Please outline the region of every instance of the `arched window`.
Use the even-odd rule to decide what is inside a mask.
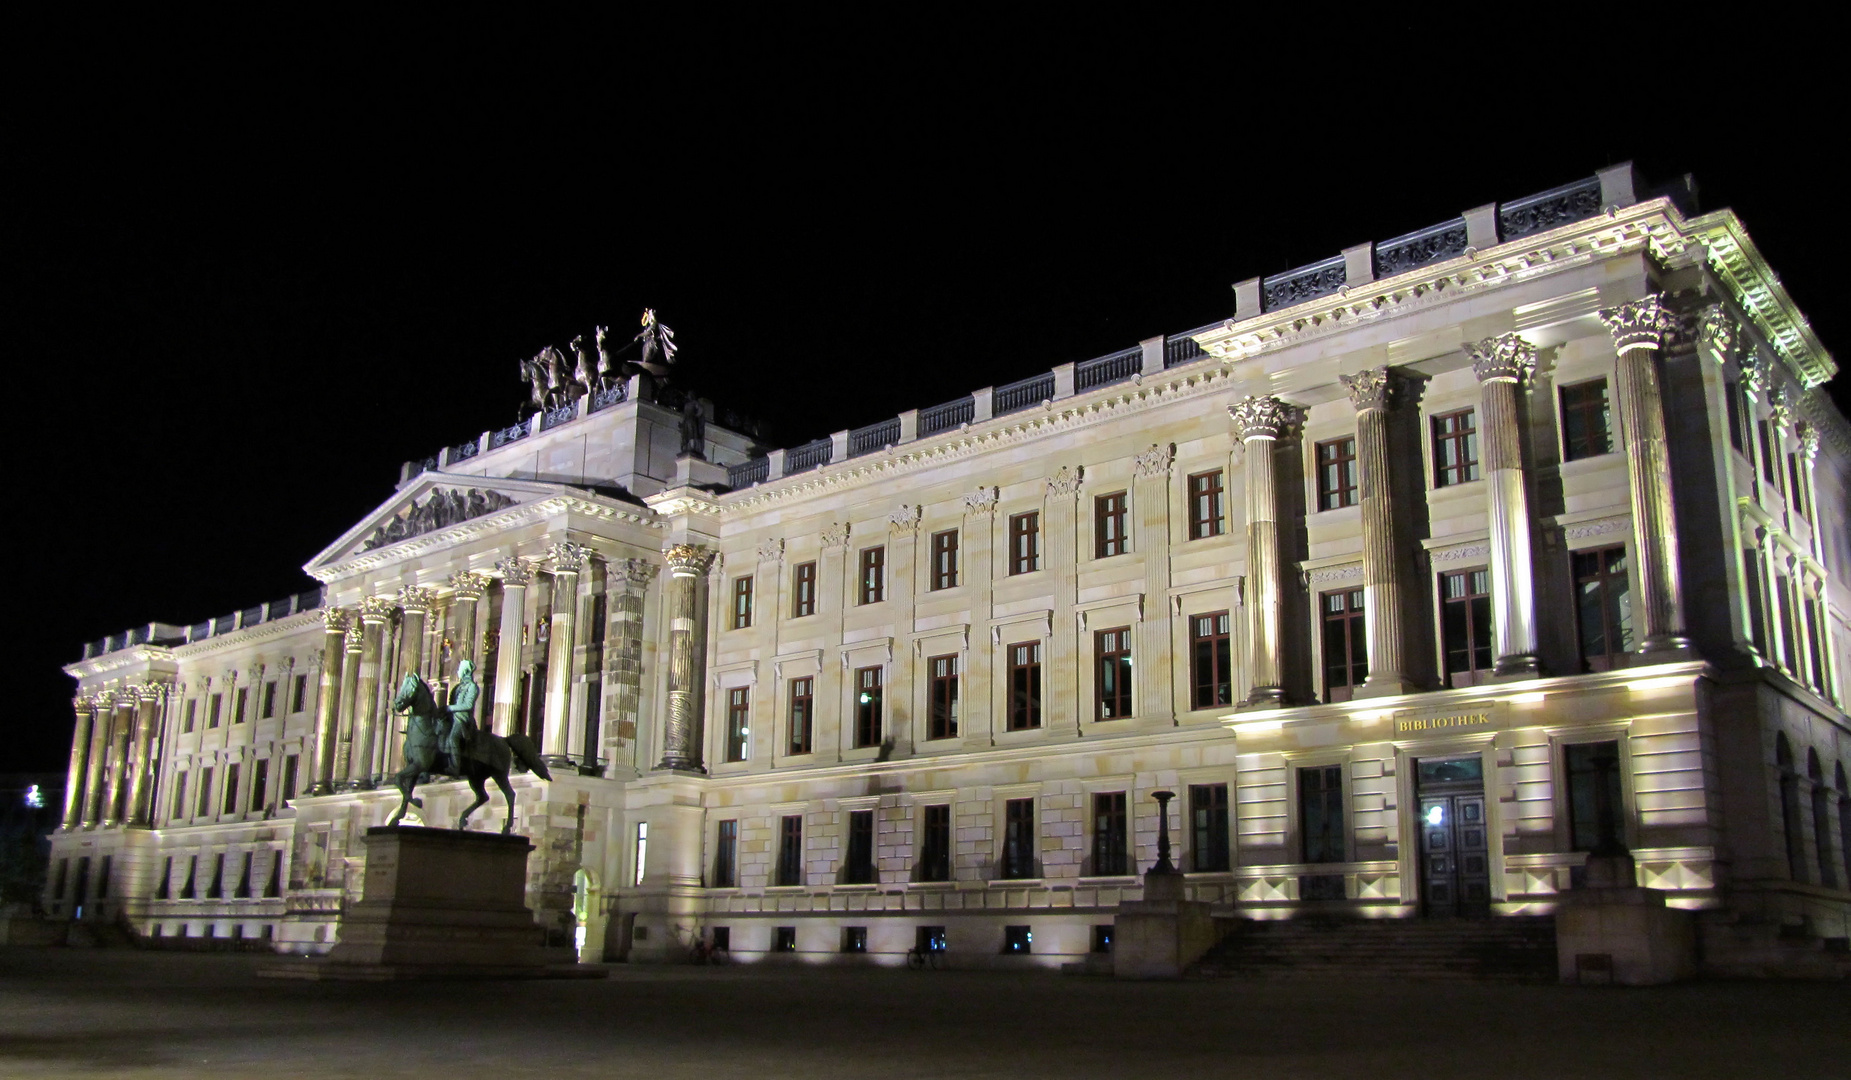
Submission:
[[[1811,789],[1810,795],[1815,839],[1815,850],[1818,861],[1820,883],[1828,888],[1837,888],[1835,861],[1830,840],[1831,826],[1830,792],[1826,785],[1823,769],[1816,750],[1809,749],[1807,771]]]
[[[1776,734],[1776,761],[1781,814],[1790,878],[1797,882],[1807,882],[1806,862],[1798,795],[1799,776],[1796,770],[1789,742],[1784,734]]]

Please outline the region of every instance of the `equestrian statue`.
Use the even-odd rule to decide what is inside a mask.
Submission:
[[[459,815],[455,828],[464,830],[470,814],[489,800],[484,781],[492,778],[507,800],[508,816],[501,833],[510,834],[514,820],[515,795],[509,782],[510,769],[517,763],[543,779],[553,779],[532,741],[524,735],[499,736],[477,728],[474,714],[480,690],[473,677],[474,664],[466,659],[460,665],[446,705],[438,705],[429,687],[416,672],[406,673],[393,703],[394,712],[408,713],[404,753],[405,766],[393,779],[403,798],[388,825],[398,825],[411,805],[422,807],[422,801],[412,795],[418,780],[425,775],[466,779],[475,793],[476,800]]]

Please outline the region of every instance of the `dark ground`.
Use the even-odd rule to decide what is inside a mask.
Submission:
[[[1641,990],[1365,981],[1141,984],[1034,974],[795,969],[617,967],[608,981],[415,985],[318,984],[257,980],[253,956],[0,948],[0,1076],[218,1077],[577,1076],[673,1078],[998,1077],[1126,1078],[1465,1077],[1777,1077],[1783,1080],[1851,1076],[1851,991],[1839,984],[1707,983]]]

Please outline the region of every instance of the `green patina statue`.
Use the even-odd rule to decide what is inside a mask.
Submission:
[[[473,665],[464,660],[448,706],[438,705],[429,687],[416,672],[406,674],[393,703],[394,711],[408,714],[404,752],[405,767],[393,778],[403,800],[387,825],[398,825],[410,806],[423,804],[412,794],[419,779],[427,775],[465,778],[477,797],[458,817],[456,829],[465,829],[469,814],[489,800],[484,782],[492,778],[507,800],[508,816],[501,832],[512,832],[515,799],[508,775],[516,761],[545,780],[552,777],[531,740],[522,734],[503,737],[476,728],[473,715],[479,691],[473,679]]]

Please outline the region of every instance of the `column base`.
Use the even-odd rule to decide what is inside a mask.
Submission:
[[[551,768],[573,768],[576,764],[569,754],[542,754],[542,761]]]
[[[1236,707],[1240,710],[1278,708],[1283,707],[1284,697],[1282,687],[1255,687],[1247,698]]]
[[[1493,681],[1500,681],[1536,678],[1540,676],[1540,665],[1537,657],[1533,654],[1510,654],[1498,659],[1492,674]]]
[[[1353,691],[1352,698],[1356,699],[1398,696],[1420,692],[1420,688],[1399,676],[1379,680],[1373,675],[1366,680],[1364,684]]]
[[[328,782],[316,782],[310,786],[305,794],[311,797],[326,796],[334,793],[335,789],[333,784]]]
[[[666,756],[655,766],[655,771],[670,771],[706,775],[706,769],[697,761],[679,756],[673,757]]]
[[[1691,640],[1681,635],[1668,634],[1647,638],[1635,655],[1645,664],[1682,662],[1697,659]]]

